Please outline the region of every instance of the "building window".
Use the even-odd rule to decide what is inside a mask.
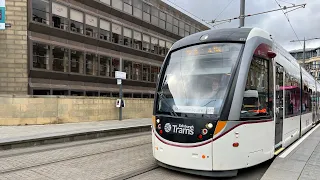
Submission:
[[[49,57],[50,47],[47,45],[34,42],[33,45],[33,67],[36,68],[41,69],[45,69],[49,70]]]
[[[53,90],[52,93],[52,95],[59,96],[68,96],[68,90]]]
[[[191,34],[194,34],[195,32],[195,27],[191,26]]]
[[[185,25],[185,30],[189,32],[190,32],[190,25],[186,24]]]
[[[124,63],[123,69],[125,73],[126,71],[127,77],[128,79],[132,79],[132,62],[127,60],[124,60],[124,61],[123,65]]]
[[[104,20],[100,20],[100,38],[101,40],[110,41],[110,22]]]
[[[166,25],[166,30],[169,30],[167,31],[172,32],[173,31],[173,27],[172,24],[171,24],[167,22]]]
[[[98,24],[97,17],[95,17],[87,14],[85,15],[86,23],[86,33],[84,33],[88,36],[95,38],[97,38],[98,32]]]
[[[153,37],[151,37],[151,52],[157,54],[158,54],[158,39]]]
[[[123,29],[124,39],[124,45],[131,47],[132,47],[132,30],[124,27]]]
[[[179,20],[175,18],[173,18],[173,25],[178,27],[179,25]]]
[[[185,35],[185,33],[184,35],[185,31],[183,29],[179,28],[179,35],[182,37],[186,36]]]
[[[71,96],[84,96],[84,91],[70,91]]]
[[[163,29],[167,28],[166,27],[166,25],[165,21],[160,19],[159,22],[159,27]]]
[[[140,49],[141,51],[142,47],[142,36],[140,32],[137,32],[135,30],[133,35],[135,36],[133,37],[134,41],[133,44],[135,49]]]
[[[33,93],[33,95],[51,95],[50,90],[35,90],[34,88]]]
[[[89,75],[94,75],[96,76],[98,72],[98,68],[97,55],[95,54],[90,53],[86,53],[86,74]]]
[[[61,47],[52,47],[53,62],[52,67],[53,71],[66,72],[70,71],[69,70],[69,49],[68,49]]]
[[[151,66],[151,82],[157,82],[158,75],[159,71],[159,68],[154,66]]]
[[[32,11],[33,21],[49,25],[49,1],[47,0],[33,0],[32,3]]]
[[[173,30],[173,24],[172,26],[173,22],[173,17],[171,15],[167,14],[167,18],[166,29],[170,32],[174,31]]]
[[[141,98],[142,96],[142,94],[140,93],[134,93],[133,96],[133,98]]]
[[[150,36],[143,34],[143,46],[142,44],[143,48],[141,48],[145,51],[149,52],[150,50]]]
[[[133,0],[133,4],[134,8],[133,11],[133,15],[138,18],[142,19],[142,1],[140,0]]]
[[[187,24],[185,24],[185,36],[191,35],[190,34],[190,26]]]
[[[171,42],[166,42],[166,53],[170,51],[168,50],[171,48],[172,44]]]
[[[116,24],[112,24],[112,42],[119,44],[122,44],[122,28],[121,26]]]
[[[124,11],[127,13],[132,14],[132,0],[124,0]]]
[[[151,23],[156,26],[159,26],[159,18],[154,16],[152,16],[151,19]]]
[[[111,97],[111,93],[109,92],[100,92],[100,97]]]
[[[151,16],[152,14],[151,19],[151,23],[154,25],[158,26],[159,24],[159,17],[158,19],[159,15],[159,10],[157,8],[153,7],[152,6],[151,12]]]
[[[85,97],[86,96],[96,97],[100,95],[99,94],[97,91],[86,91],[85,93]]]
[[[113,7],[119,10],[122,10],[123,1],[121,0],[112,0],[112,7]]]
[[[67,7],[54,2],[52,2],[52,25],[53,27],[65,30],[68,30],[69,23],[68,16],[68,9]]]
[[[137,63],[133,63],[133,80],[137,80],[140,81],[141,79],[142,65]]]
[[[184,28],[185,25],[183,21],[180,21],[179,24],[179,35],[183,37],[185,36],[185,29],[184,31],[185,26]]]
[[[74,73],[83,73],[84,59],[84,53],[79,51],[73,50],[71,50],[71,72]]]
[[[144,3],[143,4],[143,20],[149,22],[150,22],[150,13],[151,9],[150,5],[148,5]]]
[[[150,65],[143,65],[143,81],[150,81]]]
[[[160,15],[159,26],[161,28],[166,29],[166,21],[165,23],[166,19],[166,14],[164,12],[160,11]]]
[[[178,26],[173,26],[173,33],[177,34],[178,35],[179,34],[179,30]]]
[[[70,17],[71,21],[70,25],[70,29],[72,32],[79,33],[83,34],[83,14],[82,12],[71,9],[70,10]]]
[[[165,56],[166,54],[166,50],[165,41],[161,40],[159,40],[159,55]]]
[[[115,71],[120,71],[120,60],[116,58],[112,58],[112,77],[115,77]]]
[[[104,56],[100,56],[100,76],[105,76],[110,77],[111,73],[111,57]]]
[[[161,19],[165,21],[166,19],[166,14],[163,12],[161,10],[159,15],[160,19]]]

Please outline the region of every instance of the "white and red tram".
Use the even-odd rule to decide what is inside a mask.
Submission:
[[[299,138],[309,130],[319,121],[319,107],[320,85],[289,53],[273,40],[270,34],[258,28],[236,28],[232,29],[209,30],[197,33],[184,38],[176,42],[169,51],[163,64],[159,77],[154,104],[152,135],[153,154],[159,165],[169,168],[189,173],[207,176],[235,176],[238,170],[256,165],[272,158]]]

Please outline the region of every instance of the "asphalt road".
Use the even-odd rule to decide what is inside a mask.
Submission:
[[[83,141],[20,149],[16,149],[5,151],[0,151],[0,180],[54,180],[81,180],[130,179],[134,180],[155,179],[209,179],[204,177],[195,176],[165,169],[157,166],[152,155],[151,136],[148,131],[147,133],[139,133],[113,137]],[[267,162],[259,166],[240,171],[238,176],[232,179],[239,179],[253,180],[261,178],[271,162]]]

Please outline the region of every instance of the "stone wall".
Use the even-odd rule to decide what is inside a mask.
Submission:
[[[116,98],[92,97],[69,97],[47,96],[16,96],[4,95],[0,97],[0,125],[20,125],[43,124],[69,123],[72,122],[85,122],[94,121],[113,120],[119,118],[119,109],[115,107]],[[153,99],[125,99],[126,106],[123,110],[123,119],[140,118],[148,118],[152,116]]]
[[[10,23],[12,27],[8,28],[5,30],[0,30],[0,94],[27,94],[28,88],[27,61],[27,0],[6,0],[6,23]]]

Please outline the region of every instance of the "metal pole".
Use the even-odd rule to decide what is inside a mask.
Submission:
[[[119,120],[122,120],[122,83],[121,81],[120,88],[120,94],[119,92],[120,102],[119,115]]]
[[[244,20],[245,16],[244,18],[245,14],[245,0],[241,0],[240,3],[240,27],[243,27],[244,25]]]
[[[303,66],[305,69],[305,43],[306,41],[304,36],[304,40],[303,51]]]

